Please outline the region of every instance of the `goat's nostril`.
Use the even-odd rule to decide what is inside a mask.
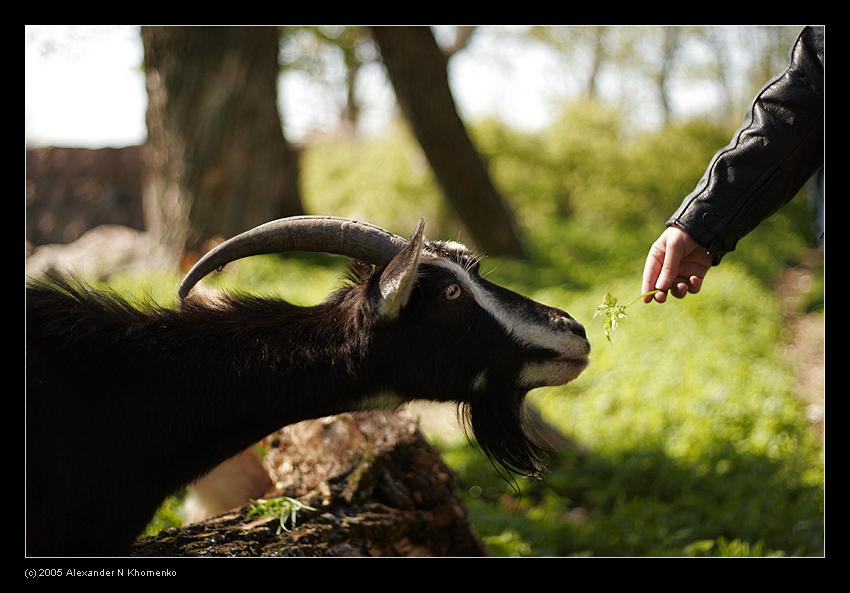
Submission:
[[[575,334],[586,340],[587,338],[585,329],[582,325],[575,321],[573,325],[570,330]]]
[[[586,332],[584,328],[580,323],[568,316],[560,315],[552,318],[552,323],[554,327],[560,331],[568,331],[586,340]]]

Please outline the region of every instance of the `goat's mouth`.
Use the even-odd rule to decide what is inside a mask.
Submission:
[[[558,386],[566,384],[577,378],[587,367],[589,363],[589,358],[587,354],[579,355],[559,356],[542,361],[529,363],[524,366],[518,379],[523,387],[530,389],[547,386]]]

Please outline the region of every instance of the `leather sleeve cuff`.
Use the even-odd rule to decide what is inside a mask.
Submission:
[[[685,213],[684,203],[666,222],[666,227],[675,226],[687,232],[712,258],[712,265],[718,265],[725,254],[735,248],[734,243],[729,249],[725,248],[719,237],[710,231],[710,212],[706,210],[701,211],[692,205]]]

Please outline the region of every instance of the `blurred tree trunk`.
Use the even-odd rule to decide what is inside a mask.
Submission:
[[[663,28],[661,43],[661,62],[655,78],[656,86],[663,117],[665,124],[669,123],[673,116],[670,85],[671,77],[676,57],[680,42],[679,29],[675,27],[668,26]]]
[[[594,26],[589,28],[592,35],[592,52],[591,67],[586,86],[586,97],[591,100],[596,100],[598,93],[598,85],[599,75],[606,59],[605,44],[605,38],[610,26]]]
[[[698,29],[699,33],[706,42],[714,56],[714,61],[716,65],[715,80],[722,93],[722,104],[723,120],[731,125],[739,116],[734,107],[734,96],[731,82],[727,74],[731,70],[730,65],[731,61],[729,53],[729,34],[728,29],[703,26]]]
[[[356,133],[361,110],[356,94],[356,87],[358,76],[361,70],[363,63],[358,57],[354,48],[349,49],[343,47],[343,57],[346,70],[345,79],[346,95],[346,99],[341,116],[341,123],[343,130],[351,134]]]
[[[477,26],[457,26],[455,30],[455,37],[452,43],[448,47],[444,47],[442,51],[448,60],[451,58],[457,53],[467,47],[473,35],[477,29]]]
[[[380,27],[372,27],[372,35],[380,48],[382,57],[400,105],[435,174],[445,196],[457,212],[478,247],[490,254],[512,255],[522,257],[524,253],[518,230],[511,211],[494,185],[459,116],[448,84],[447,59],[439,47],[429,27]]]
[[[143,27],[144,63],[148,96],[146,162],[144,205],[146,224],[155,239],[173,251],[175,259],[204,250],[204,242],[214,237],[229,237],[270,219],[303,213],[298,187],[296,155],[284,138],[277,104],[279,30],[274,27]]]

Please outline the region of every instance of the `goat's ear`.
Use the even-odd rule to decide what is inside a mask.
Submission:
[[[418,226],[410,240],[390,262],[382,273],[378,283],[378,294],[376,299],[375,310],[379,318],[388,320],[395,319],[409,300],[416,279],[423,243],[424,219],[420,219]]]

